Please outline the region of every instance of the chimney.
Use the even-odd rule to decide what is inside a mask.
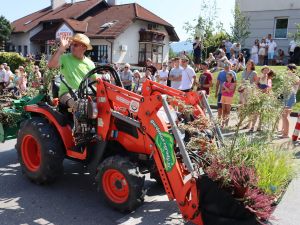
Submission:
[[[52,10],[53,10],[65,4],[66,3],[65,0],[51,0],[51,4]]]
[[[107,0],[107,4],[110,6],[112,6],[116,5],[116,0]]]

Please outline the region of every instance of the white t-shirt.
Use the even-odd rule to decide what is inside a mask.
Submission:
[[[289,44],[290,48],[290,52],[294,52],[294,50],[297,45],[295,41],[293,39]]]
[[[188,66],[187,67],[183,69],[182,74],[182,81],[181,83],[180,90],[184,90],[191,89],[196,75],[194,69],[192,67]]]
[[[160,70],[159,73],[159,77],[162,78],[168,78],[169,71],[168,70],[162,71],[164,70]],[[158,83],[165,85],[167,85],[167,80],[165,81],[161,81]]]
[[[271,41],[267,44],[268,46],[268,52],[275,52],[275,49],[277,46],[276,42],[273,40],[271,43]]]

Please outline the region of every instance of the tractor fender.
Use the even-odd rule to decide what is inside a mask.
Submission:
[[[55,111],[48,106],[44,104],[45,105],[28,105],[24,107],[24,111],[36,114],[40,114],[43,117],[47,118],[51,124],[53,124],[60,136],[62,140],[66,150],[67,150],[75,146],[72,135],[72,130],[70,126],[66,122],[66,120],[63,120],[63,115]]]

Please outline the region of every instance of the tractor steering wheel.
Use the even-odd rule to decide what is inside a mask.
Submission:
[[[96,96],[96,92],[97,93],[93,85],[98,82],[95,80],[89,79],[91,76],[97,73],[100,73],[104,71],[109,71],[113,77],[115,81],[117,86],[122,87],[122,83],[118,74],[116,70],[110,66],[104,65],[106,66],[98,66],[89,72],[87,74],[82,81],[79,86],[78,93],[78,98],[87,98],[87,96]]]

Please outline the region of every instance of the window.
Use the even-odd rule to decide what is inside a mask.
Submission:
[[[91,57],[94,62],[105,63],[109,62],[108,61],[108,46],[106,45],[96,45],[98,46],[93,46],[93,51],[91,53]]]
[[[275,27],[274,38],[287,38],[288,30],[287,32],[288,24],[288,18],[275,18]]]
[[[139,63],[140,65],[144,65],[147,58],[151,58],[154,64],[155,63],[162,63],[163,59],[163,47],[164,46],[155,44],[147,43],[140,43],[139,46]]]
[[[26,45],[24,45],[24,56],[27,56],[28,54],[28,46]]]
[[[18,53],[22,53],[22,46],[20,45],[18,45]]]

